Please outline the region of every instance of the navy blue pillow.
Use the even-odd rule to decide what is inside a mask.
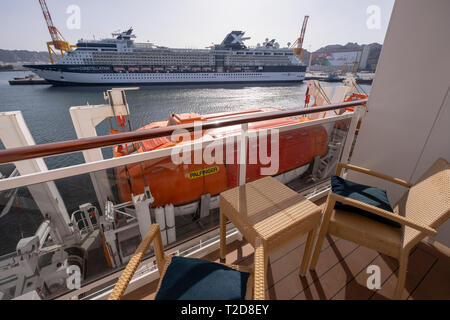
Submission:
[[[154,300],[241,300],[245,299],[247,282],[250,274],[245,272],[240,272],[224,265],[204,260],[181,257],[173,257],[167,269],[158,292]]]
[[[387,211],[393,212],[392,208],[387,197],[386,191],[378,188],[360,184],[347,180],[337,176],[332,176],[331,179],[332,192],[338,195],[360,201],[377,207]],[[346,204],[340,202],[336,202],[335,209],[357,213],[366,217],[377,221],[397,228],[401,227],[400,223],[391,220],[377,215],[359,208]]]

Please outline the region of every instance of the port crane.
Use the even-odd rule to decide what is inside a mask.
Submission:
[[[307,22],[308,24],[309,16],[307,15],[305,15],[300,35],[298,39],[292,44],[290,48],[294,48],[294,55],[300,56],[302,60],[303,63],[304,61],[304,57],[303,42],[306,30]]]
[[[39,0],[40,5],[48,28],[52,41],[47,42],[47,47],[51,63],[53,64],[55,60],[58,60],[64,57],[65,52],[69,51],[76,47],[75,45],[70,45],[64,38],[58,29],[54,25],[48,8],[45,0]],[[61,51],[60,52],[61,56],[58,55],[57,50]]]

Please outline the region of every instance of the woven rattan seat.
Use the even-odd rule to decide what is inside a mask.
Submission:
[[[159,290],[168,268],[172,261],[172,257],[164,253],[159,224],[153,224],[138,247],[135,253],[128,263],[121,275],[108,299],[111,300],[120,300],[126,291],[128,286],[151,243],[153,243],[156,260],[160,277],[158,288]],[[254,300],[264,299],[264,283],[258,283],[262,281],[261,277],[256,277],[253,275],[265,273],[261,269],[264,265],[264,252],[258,249],[255,251],[255,259],[254,268],[250,267],[234,265],[226,265],[229,267],[237,271],[250,273],[250,276],[247,281],[246,299],[256,299]]]
[[[314,269],[317,263],[324,238],[328,234],[354,242],[395,258],[399,261],[398,283],[395,291],[394,298],[399,300],[403,291],[406,277],[408,258],[412,248],[427,236],[433,236],[437,234],[436,228],[448,219],[450,215],[450,164],[445,159],[439,158],[414,185],[400,179],[394,178],[366,169],[355,166],[339,163],[335,174],[339,177],[343,168],[371,175],[403,186],[408,189],[403,196],[393,207],[393,213],[365,203],[337,195],[332,192],[329,194],[320,231],[311,262],[311,269]],[[353,213],[334,209],[336,201],[360,208],[402,224],[402,228],[396,228]]]

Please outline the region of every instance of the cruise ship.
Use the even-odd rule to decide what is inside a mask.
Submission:
[[[244,37],[245,32],[239,31],[231,31],[221,43],[206,49],[178,49],[159,46],[149,43],[136,43],[132,27],[124,32],[113,33],[113,38],[98,40],[79,40],[75,48],[71,50],[55,64],[39,65],[26,65],[31,70],[54,85],[94,85],[145,84],[223,83],[268,82],[296,82],[304,80],[306,68],[302,63],[300,55],[294,54],[294,48],[282,48],[274,39],[265,41],[254,48],[247,47],[243,42],[250,37]]]

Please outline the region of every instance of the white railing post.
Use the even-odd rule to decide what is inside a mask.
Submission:
[[[248,123],[241,125],[240,145],[239,146],[239,157],[238,161],[239,165],[239,185],[241,186],[245,184],[246,182],[246,166],[247,152],[248,130]]]
[[[349,158],[353,143],[359,119],[360,109],[361,111],[360,106],[355,106],[354,109],[353,115],[349,127],[346,139],[341,157],[339,161],[340,162],[344,163],[348,163]]]

